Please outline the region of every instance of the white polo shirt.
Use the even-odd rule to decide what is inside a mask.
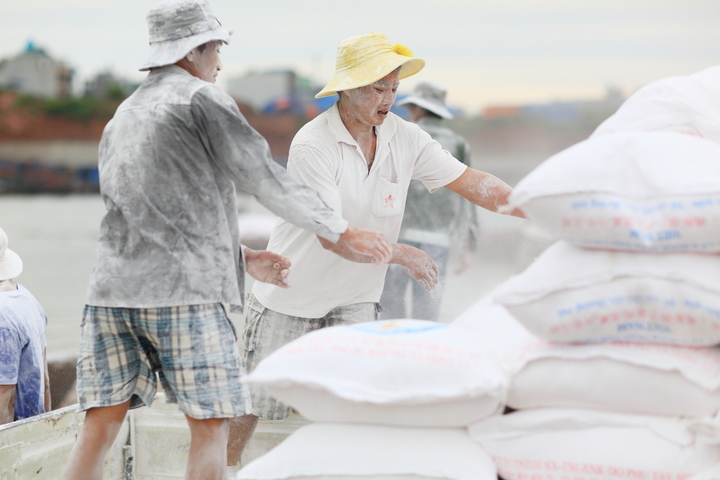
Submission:
[[[289,152],[288,171],[296,180],[317,190],[326,203],[353,226],[382,232],[391,243],[397,241],[410,179],[421,180],[429,190],[433,191],[457,179],[468,167],[453,157],[419,127],[391,113],[381,126],[376,127],[377,145],[374,162],[368,175],[367,164],[359,147],[342,122],[336,105],[303,127],[294,138]],[[323,248],[315,234],[280,219],[273,230],[267,249],[292,259],[289,280],[291,288],[286,289],[260,282],[254,284],[253,293],[265,307],[283,314],[308,318],[320,318],[334,308],[364,302],[378,302],[382,291],[387,266],[351,262]]]

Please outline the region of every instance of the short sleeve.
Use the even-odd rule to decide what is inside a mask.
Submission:
[[[0,385],[14,385],[18,383],[18,377],[20,358],[22,347],[20,339],[17,332],[9,328],[4,327],[0,327]]]
[[[300,144],[291,146],[288,164],[288,172],[298,181],[304,185],[308,186],[318,192],[325,203],[338,215],[342,215],[342,205],[341,196],[333,168],[331,162],[316,149],[304,144]]]
[[[419,153],[416,160],[412,178],[423,182],[430,192],[445,186],[458,178],[465,172],[467,166],[457,159],[452,156],[448,151],[444,150],[440,143],[430,137],[430,135],[423,131],[418,126],[417,139],[420,146]]]

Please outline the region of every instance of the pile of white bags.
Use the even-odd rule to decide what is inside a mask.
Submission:
[[[506,480],[571,478],[580,480],[628,478],[649,479],[686,479],[711,469],[720,462],[720,430],[715,416],[720,406],[720,352],[715,348],[691,348],[649,343],[609,343],[577,344],[550,342],[532,334],[502,306],[495,302],[496,290],[453,322],[451,326],[463,331],[479,345],[495,345],[495,350],[510,362],[513,372],[507,400],[511,413],[490,417],[469,427],[470,436],[491,455],[501,478]]]
[[[504,283],[496,292],[495,299],[534,334],[547,340],[561,342],[599,342],[622,341],[651,342],[673,345],[706,346],[720,344],[720,256],[692,253],[644,253],[580,248],[559,240],[541,254],[524,272]]]
[[[560,480],[566,478],[575,480],[658,479],[674,480],[687,479],[711,468],[720,460],[720,451],[716,438],[708,437],[704,431],[710,426],[709,421],[676,418],[667,416],[635,415],[576,409],[547,409],[519,410],[511,414],[495,417],[471,426],[469,430],[472,437],[491,453],[497,465],[499,476],[505,480],[526,479]]]
[[[695,93],[679,88],[694,114],[653,96],[653,91],[669,92],[670,82],[638,94],[592,137],[548,159],[519,183],[510,198],[510,208],[521,208],[533,224],[558,240],[524,272],[508,281],[451,325],[477,337],[479,342],[495,341],[498,334],[507,334],[504,352],[513,369],[507,400],[511,413],[482,420],[469,427],[470,435],[491,454],[503,479],[683,479],[709,472],[720,463],[720,193],[720,144],[706,138],[717,130],[713,119],[720,119],[720,94],[713,114],[689,100]],[[641,110],[651,104],[654,110],[644,117]],[[691,126],[697,136],[685,135]],[[710,72],[720,80],[720,69]]]
[[[277,447],[244,467],[237,475],[237,479],[393,479],[495,480],[495,466],[487,453],[469,437],[466,426],[503,411],[510,365],[501,356],[477,344],[462,331],[436,322],[416,320],[389,320],[323,329],[308,334],[284,346],[263,360],[245,380],[248,385],[260,386],[314,423],[300,428]]]
[[[652,252],[688,251],[695,252],[719,252],[720,246],[720,144],[712,141],[671,132],[623,132],[590,138],[549,158],[519,182],[509,199],[511,207],[519,207],[534,224],[552,236],[580,246]]]
[[[491,455],[501,478],[508,480],[521,480],[535,477],[559,480],[568,476],[578,480],[629,478],[648,479],[686,479],[710,470],[720,462],[720,427],[716,418],[720,404],[720,350],[716,347],[687,347],[647,342],[588,343],[551,342],[535,336],[493,298],[499,294],[500,288],[452,323],[451,327],[461,330],[478,345],[494,345],[494,351],[511,364],[512,372],[506,404],[513,412],[487,418],[468,427],[471,437]]]
[[[680,76],[665,78],[644,86],[625,101],[618,111],[599,126],[592,136],[596,136],[619,132],[673,131],[701,137],[720,142],[720,67],[715,66],[688,76]]]

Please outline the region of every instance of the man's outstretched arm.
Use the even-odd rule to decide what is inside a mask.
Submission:
[[[492,212],[503,213],[521,218],[525,218],[524,214],[521,210],[516,208],[509,212],[502,211],[503,207],[507,206],[508,202],[508,197],[512,192],[512,188],[504,182],[493,175],[470,168],[467,168],[463,174],[455,180],[446,185],[445,187],[459,194],[473,203]]]

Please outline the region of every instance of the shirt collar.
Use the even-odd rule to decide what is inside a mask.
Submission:
[[[168,65],[151,69],[148,75],[150,77],[167,74],[178,74],[182,75],[193,76],[189,72],[175,64],[170,64],[172,65]]]

